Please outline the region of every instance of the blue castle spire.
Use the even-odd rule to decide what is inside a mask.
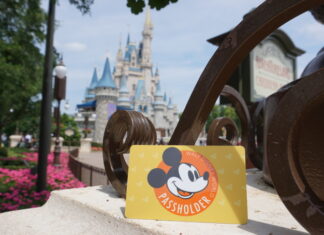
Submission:
[[[127,39],[126,46],[130,44],[130,34],[128,33]]]
[[[96,86],[98,82],[98,80],[97,71],[95,67],[94,70],[91,81],[89,88],[90,89],[94,89]]]
[[[96,87],[105,87],[116,88],[116,86],[112,78],[112,74],[111,73],[109,59],[107,58],[105,62],[104,69],[102,76],[98,83]]]
[[[127,84],[127,79],[126,75],[123,75],[121,79],[120,89],[119,92],[122,93],[128,93]]]
[[[173,106],[171,97],[169,97],[168,108],[173,108]]]
[[[155,95],[156,96],[163,97],[163,93],[161,89],[160,81],[158,81],[156,90]]]
[[[167,95],[165,91],[164,94],[164,99],[163,97],[164,102],[167,102]]]

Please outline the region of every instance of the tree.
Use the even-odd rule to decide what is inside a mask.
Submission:
[[[39,125],[40,102],[40,101],[38,100],[39,101],[30,102],[29,101],[24,113],[20,118],[8,123],[4,128],[4,133],[11,134],[16,132],[21,133],[31,134],[34,138],[38,135]]]
[[[64,144],[66,145],[79,146],[80,144],[81,133],[79,131],[77,124],[74,119],[74,118],[66,114],[62,114],[64,115],[61,115],[61,120],[60,137],[61,135],[64,139]],[[74,133],[72,136],[67,136],[65,133],[65,132],[68,128],[72,129]]]
[[[89,13],[91,5],[94,3],[94,0],[69,0],[71,4],[75,5],[83,14]],[[137,14],[138,14],[144,10],[145,6],[145,0],[127,0],[127,7],[129,7],[132,13]],[[171,3],[175,3],[179,0],[148,0],[148,5],[153,9],[159,10],[165,7]]]
[[[17,1],[7,0],[0,0],[0,78],[1,82],[0,91],[0,136],[5,126],[12,124],[21,118],[30,115],[37,116],[40,114],[31,110],[35,105],[32,97],[39,93],[41,88],[41,82],[43,55],[41,53],[38,45],[44,41],[45,37],[44,33],[45,25],[45,15],[40,5],[40,0],[21,0]]]
[[[206,122],[206,132],[208,132],[208,130],[212,121],[217,118],[222,117],[227,117],[232,119],[236,124],[240,131],[240,121],[238,116],[236,113],[234,108],[230,106],[226,105],[215,105],[210,113]]]

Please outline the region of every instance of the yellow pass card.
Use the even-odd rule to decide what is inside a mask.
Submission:
[[[125,215],[129,218],[163,220],[228,223],[243,224],[247,222],[246,176],[245,173],[245,152],[243,147],[237,146],[168,146],[164,145],[158,146],[141,146],[131,146],[129,165]]]

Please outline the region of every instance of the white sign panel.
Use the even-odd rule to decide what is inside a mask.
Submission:
[[[294,76],[293,59],[286,57],[281,48],[274,43],[270,41],[266,41],[260,44],[255,48],[253,50],[251,54],[252,58],[252,65],[251,94],[251,100],[256,101],[262,98],[270,95],[286,84],[294,80]]]

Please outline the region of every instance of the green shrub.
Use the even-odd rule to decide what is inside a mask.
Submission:
[[[33,150],[26,148],[20,148],[16,147],[14,148],[10,148],[10,151],[11,149],[14,153],[19,154],[25,153],[28,152],[35,152]]]
[[[36,164],[35,162],[25,161],[21,159],[17,158],[7,158],[7,160],[0,160],[0,168],[4,168],[14,170],[18,169],[22,169],[31,168],[35,166]]]
[[[103,145],[101,143],[91,142],[91,146],[94,147],[103,147]]]
[[[8,149],[3,147],[1,148],[0,149],[0,157],[8,157]]]

